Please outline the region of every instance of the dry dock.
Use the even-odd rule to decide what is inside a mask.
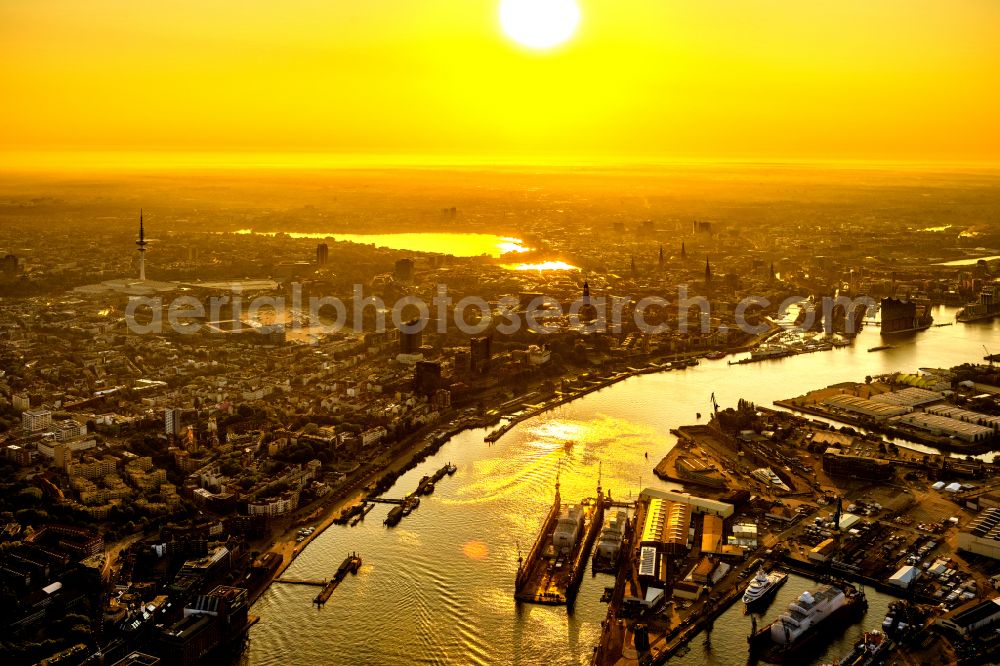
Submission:
[[[595,539],[603,524],[604,502],[603,494],[599,486],[597,499],[585,499],[579,505],[582,523],[571,546],[564,550],[554,543],[563,509],[557,483],[554,503],[546,517],[541,530],[527,558],[520,559],[515,584],[515,599],[523,602],[550,605],[571,605],[587,565],[588,555]]]

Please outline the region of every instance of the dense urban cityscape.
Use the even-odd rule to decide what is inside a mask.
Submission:
[[[380,0],[376,2],[51,0],[0,3],[0,386],[0,662],[5,666],[283,666],[287,664],[495,666],[975,666],[1000,664],[1000,112],[1000,4],[995,2],[664,0]]]
[[[991,328],[998,301],[997,261],[981,249],[1000,245],[990,227],[843,219],[834,231],[802,237],[799,223],[770,220],[766,237],[721,219],[638,218],[629,208],[599,221],[582,212],[543,236],[518,231],[482,237],[427,232],[435,252],[393,248],[318,232],[272,233],[279,211],[201,212],[207,219],[225,214],[232,229],[204,233],[160,214],[136,210],[131,226],[108,202],[29,200],[8,192],[3,230],[6,253],[3,289],[3,572],[8,658],[17,663],[48,660],[196,663],[207,654],[239,654],[251,625],[278,621],[253,605],[273,584],[332,582],[314,601],[334,605],[346,572],[364,576],[367,552],[350,550],[339,575],[315,580],[284,573],[324,530],[351,530],[364,520],[401,523],[457,470],[437,452],[458,432],[481,431],[486,442],[502,442],[510,430],[626,379],[653,373],[700,373],[700,364],[769,366],[794,355],[835,356],[847,347],[877,357],[946,327]],[[761,403],[753,390],[729,405],[701,395],[702,412],[670,425],[677,445],[644,457],[663,483],[626,500],[598,475],[591,500],[558,494],[559,473],[544,481],[558,493],[548,516],[527,517],[541,531],[509,536],[520,544],[511,598],[573,607],[581,578],[590,566],[607,578],[607,613],[591,657],[596,664],[664,661],[705,630],[764,572],[789,572],[829,582],[862,597],[866,588],[898,597],[909,629],[878,632],[878,654],[894,650],[931,663],[977,660],[995,651],[995,617],[1000,493],[991,456],[1000,430],[1000,369],[986,344],[961,350],[967,362],[947,367],[900,367]],[[505,215],[491,201],[436,207],[441,220]],[[301,303],[316,295],[342,301],[347,318],[334,326],[332,309],[309,312]],[[594,328],[599,297],[622,305],[618,324]],[[82,246],[72,231],[97,218],[114,219]],[[439,462],[413,489],[399,479],[424,460]],[[192,309],[222,295],[265,305]],[[440,309],[406,311],[420,299],[431,304],[443,284],[451,300]],[[547,201],[548,191],[529,204],[541,218],[556,214]],[[162,319],[183,324],[148,332],[153,303]],[[377,303],[407,303],[380,324]],[[478,296],[487,306],[454,312],[465,296]],[[680,312],[673,293],[704,294]],[[639,303],[656,295],[668,300],[639,314]],[[831,203],[799,203],[821,217]],[[530,313],[535,326],[503,326]],[[946,320],[931,315],[970,302]],[[615,453],[594,453],[612,471]],[[912,187],[947,191],[947,183]],[[524,268],[558,261],[559,269]]]

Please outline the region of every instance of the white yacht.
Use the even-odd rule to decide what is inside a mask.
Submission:
[[[755,603],[763,601],[773,595],[781,585],[787,581],[788,574],[780,571],[773,571],[767,574],[761,570],[754,577],[746,589],[743,598],[743,602],[749,606]]]
[[[847,603],[846,595],[840,588],[825,584],[814,592],[804,591],[770,627],[771,640],[778,645],[790,645],[811,628],[817,625]]]

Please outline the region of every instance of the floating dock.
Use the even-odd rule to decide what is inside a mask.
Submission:
[[[333,592],[346,577],[348,573],[356,574],[362,565],[362,558],[356,553],[350,553],[341,564],[331,580],[325,584],[323,588],[314,600],[315,605],[322,606],[328,601]]]
[[[587,559],[594,541],[603,524],[605,499],[599,485],[597,499],[589,498],[580,502],[580,516],[581,524],[572,545],[568,550],[559,548],[554,542],[563,507],[557,481],[554,502],[548,513],[537,538],[527,558],[520,559],[515,584],[515,599],[522,602],[550,605],[571,605],[587,566]]]

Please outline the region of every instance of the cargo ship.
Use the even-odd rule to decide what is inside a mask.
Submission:
[[[880,315],[881,319],[880,328],[882,336],[911,332],[926,330],[933,324],[933,317],[930,313],[929,303],[912,300],[899,300],[892,298],[883,298],[880,303]]]
[[[765,607],[774,596],[779,588],[788,580],[788,573],[777,571],[765,573],[761,570],[754,577],[746,589],[742,599],[747,608],[747,612]]]
[[[756,618],[752,616],[755,630],[748,639],[751,651],[770,663],[803,663],[802,655],[844,626],[859,620],[867,608],[867,602],[863,590],[858,590],[852,586],[845,584],[838,586],[825,584],[814,591],[805,591],[775,620],[760,631],[756,631]]]
[[[622,553],[622,546],[628,522],[627,510],[620,510],[613,516],[608,516],[601,531],[596,544],[592,561],[592,573],[616,573],[619,567]]]
[[[603,522],[604,500],[602,489],[598,484],[596,499],[588,498],[577,504],[562,504],[557,476],[554,501],[544,521],[534,544],[526,558],[519,557],[514,596],[516,600],[531,603],[551,605],[572,605],[584,571],[589,551]]]

